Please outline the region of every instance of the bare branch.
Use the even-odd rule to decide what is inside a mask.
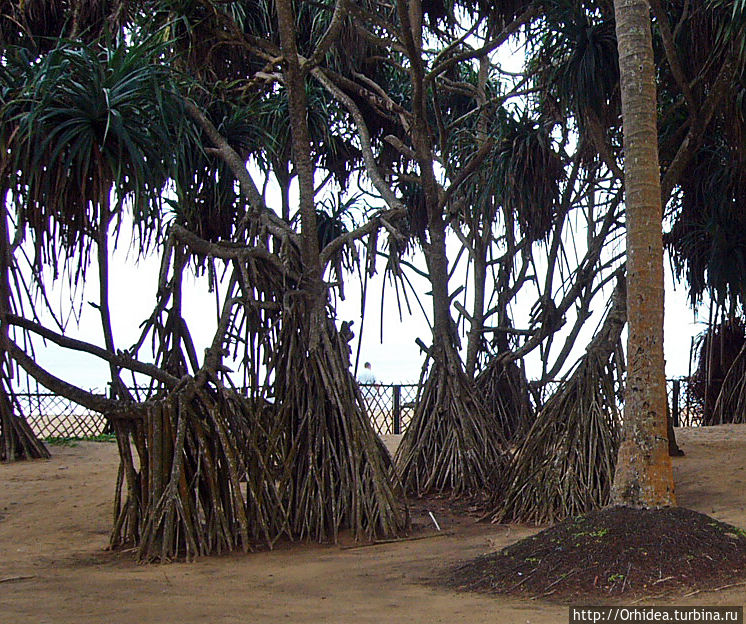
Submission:
[[[39,383],[53,392],[89,409],[102,413],[108,418],[115,417],[127,419],[138,419],[142,417],[139,411],[133,408],[133,403],[122,404],[118,401],[114,401],[103,396],[94,394],[81,389],[58,378],[41,367],[11,340],[6,340],[5,345],[10,356],[32,377]]]
[[[391,226],[388,221],[406,214],[406,208],[396,208],[379,213],[364,225],[343,235],[339,236],[325,246],[321,252],[321,261],[322,267],[325,267],[337,251],[345,245],[350,243],[376,231],[382,226],[391,232]]]
[[[616,210],[621,200],[621,196],[617,196],[615,206],[609,209],[599,231],[590,242],[586,254],[579,264],[574,276],[574,282],[558,305],[554,307],[554,318],[564,315],[574,302],[582,293],[584,289],[592,283],[595,278],[596,273],[593,268],[599,260],[606,238],[612,226],[616,220]],[[505,355],[506,361],[514,361],[523,357],[541,344],[543,340],[553,333],[554,329],[551,325],[542,322],[541,329],[516,350]]]
[[[203,239],[179,224],[172,227],[173,237],[188,246],[194,253],[226,260],[245,260],[249,258],[261,259],[269,264],[281,274],[297,282],[301,280],[299,274],[283,264],[280,259],[265,247],[254,246],[254,247],[241,246],[234,244],[230,245],[225,243],[213,243]]]
[[[238,181],[242,194],[247,197],[253,209],[266,218],[277,231],[273,233],[290,237],[296,240],[297,236],[288,225],[266,206],[263,198],[246,168],[245,162],[218,131],[214,125],[200,109],[191,100],[185,100],[185,106],[188,113],[199,125],[213,144],[217,153],[230,168]]]
[[[453,181],[445,191],[441,195],[439,203],[439,209],[442,209],[448,202],[453,193],[457,190],[462,183],[478,169],[486,157],[490,152],[494,146],[494,141],[490,139],[483,143],[477,152],[467,164],[459,170]]]
[[[650,0],[650,5],[659,27],[660,32],[665,51],[673,76],[682,92],[689,108],[690,114],[696,114],[697,109],[694,97],[681,65],[668,19],[667,15],[661,4],[660,0]]]
[[[661,192],[662,202],[665,207],[673,189],[678,183],[680,177],[694,155],[701,145],[706,130],[714,115],[716,109],[726,95],[728,86],[737,70],[734,54],[730,53],[723,64],[702,108],[701,114],[694,117],[690,126],[689,131],[679,147],[661,182]]]
[[[135,359],[125,352],[112,353],[107,350],[87,342],[65,336],[34,322],[13,314],[7,314],[8,323],[34,333],[62,347],[91,354],[104,360],[110,364],[152,377],[169,387],[173,387],[179,383],[179,379],[154,365],[141,362]]]
[[[425,77],[426,82],[432,81],[439,75],[446,71],[453,66],[463,61],[478,58],[489,54],[505,42],[523,26],[540,13],[539,8],[537,4],[533,4],[503,29],[501,33],[481,47],[473,50],[457,54],[435,66]]]
[[[331,94],[347,108],[351,115],[357,128],[367,173],[370,177],[376,189],[390,208],[395,209],[406,210],[405,206],[397,198],[389,185],[384,180],[379,170],[372,150],[370,134],[363,116],[355,102],[333,83],[319,68],[315,68],[311,73],[322,85]]]
[[[309,58],[302,63],[301,67],[301,71],[305,73],[310,72],[315,66],[319,65],[338,38],[342,28],[344,18],[347,13],[347,8],[349,4],[349,0],[337,0],[330,22],[323,36]]]

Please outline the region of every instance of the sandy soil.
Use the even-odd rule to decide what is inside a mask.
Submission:
[[[517,526],[473,525],[457,528],[455,534],[401,543],[346,549],[336,546],[298,545],[268,552],[207,558],[188,564],[140,566],[133,563],[131,553],[113,554],[105,551],[110,523],[111,499],[118,461],[114,444],[82,443],[75,447],[52,447],[53,460],[0,466],[0,621],[4,624],[85,623],[269,623],[368,622],[377,623],[567,623],[568,606],[457,593],[434,589],[423,583],[444,567],[501,547],[537,529]],[[674,459],[679,503],[746,529],[746,426],[725,426],[679,432],[679,441],[687,456]],[[654,599],[650,604],[746,605],[746,585],[683,598]]]

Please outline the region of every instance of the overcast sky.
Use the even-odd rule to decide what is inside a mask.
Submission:
[[[369,360],[379,381],[405,383],[418,381],[424,357],[414,340],[420,337],[425,344],[430,344],[431,335],[427,322],[416,301],[410,296],[411,316],[402,301],[403,315],[400,319],[394,287],[386,285],[383,310],[380,305],[383,285],[382,261],[380,274],[369,281],[366,313],[360,353],[360,366]],[[140,333],[140,323],[149,316],[154,306],[159,259],[153,256],[136,262],[127,245],[128,233],[123,231],[111,262],[111,308],[117,348],[126,349],[136,341]],[[688,375],[691,339],[706,328],[688,307],[684,288],[675,289],[666,260],[666,309],[665,332],[666,373],[668,377]],[[44,347],[38,342],[38,360],[56,374],[83,387],[103,388],[109,379],[108,366],[96,358],[63,350],[51,345]],[[209,344],[216,325],[215,296],[207,292],[206,281],[188,275],[185,284],[183,312],[199,350]],[[360,286],[353,277],[346,286],[346,300],[337,303],[338,322],[354,320],[353,367],[357,350],[361,324]],[[92,306],[84,305],[79,327],[70,326],[68,333],[99,345],[103,344],[99,314]],[[524,56],[517,42],[512,40],[497,51],[494,59],[507,71],[519,72],[523,66]],[[595,317],[589,321],[568,364],[581,355],[604,311],[606,297],[598,296],[593,304]],[[409,274],[426,311],[430,314],[429,283],[424,278]],[[89,270],[84,299],[98,302],[97,270],[94,262]],[[534,299],[528,295],[513,311],[515,325],[522,328]],[[527,360],[527,371],[530,377],[540,371],[537,349]],[[464,279],[464,271],[457,270],[450,285],[451,293]],[[61,283],[55,294],[63,306],[68,294]],[[458,247],[454,236],[449,254],[452,260]],[[423,262],[420,256],[412,261],[422,266]],[[275,192],[269,184],[270,199]]]
[[[369,282],[360,364],[369,360],[379,381],[404,383],[417,382],[424,357],[415,342],[418,337],[426,344],[430,344],[431,336],[428,324],[414,299],[410,296],[411,316],[403,304],[403,316],[400,321],[394,288],[386,286],[383,311],[381,310],[382,264],[380,274]],[[123,234],[111,261],[111,308],[117,348],[126,349],[136,341],[140,333],[140,323],[149,316],[154,306],[159,260],[153,256],[136,261],[123,242],[128,238]],[[667,270],[665,343],[668,377],[688,375],[691,338],[703,330],[705,325],[695,322],[693,312],[688,308],[683,288],[675,290]],[[37,340],[37,357],[39,362],[64,379],[86,388],[104,388],[109,378],[107,365],[94,357],[61,349],[53,345],[44,346]],[[184,314],[199,351],[208,345],[216,325],[215,296],[207,291],[206,281],[188,273],[185,281]],[[337,307],[339,321],[354,321],[353,366],[361,326],[360,291],[355,279],[349,279],[346,289],[347,301],[339,301]],[[68,334],[103,346],[100,318],[96,309],[85,303],[79,326],[70,323]],[[604,309],[605,297],[599,296],[595,304],[596,319],[589,322],[585,335],[578,343],[570,363],[580,356]],[[95,264],[90,267],[83,295],[85,301],[98,302],[97,270]],[[423,294],[429,290],[429,283],[422,278],[411,276],[426,309],[430,313],[430,298]],[[61,283],[53,297],[64,306],[66,291]],[[527,364],[529,376],[537,370],[537,351]],[[460,284],[458,271],[450,285],[451,292]],[[519,309],[514,322],[520,327],[523,320]]]

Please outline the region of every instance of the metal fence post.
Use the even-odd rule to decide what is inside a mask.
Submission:
[[[401,434],[401,385],[394,385],[392,389],[393,391],[393,434]]]
[[[679,427],[680,425],[679,420],[680,422],[680,387],[681,383],[680,379],[673,379],[672,398],[672,421],[673,427]]]

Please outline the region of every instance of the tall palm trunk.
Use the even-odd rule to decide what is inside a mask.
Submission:
[[[628,312],[629,324],[627,381],[625,395],[623,437],[618,458],[613,491],[613,503],[635,507],[651,508],[675,504],[674,487],[671,463],[668,453],[663,338],[664,293],[662,253],[662,213],[657,141],[655,76],[648,0],[615,0],[616,25],[620,65],[624,139],[627,226]]]

